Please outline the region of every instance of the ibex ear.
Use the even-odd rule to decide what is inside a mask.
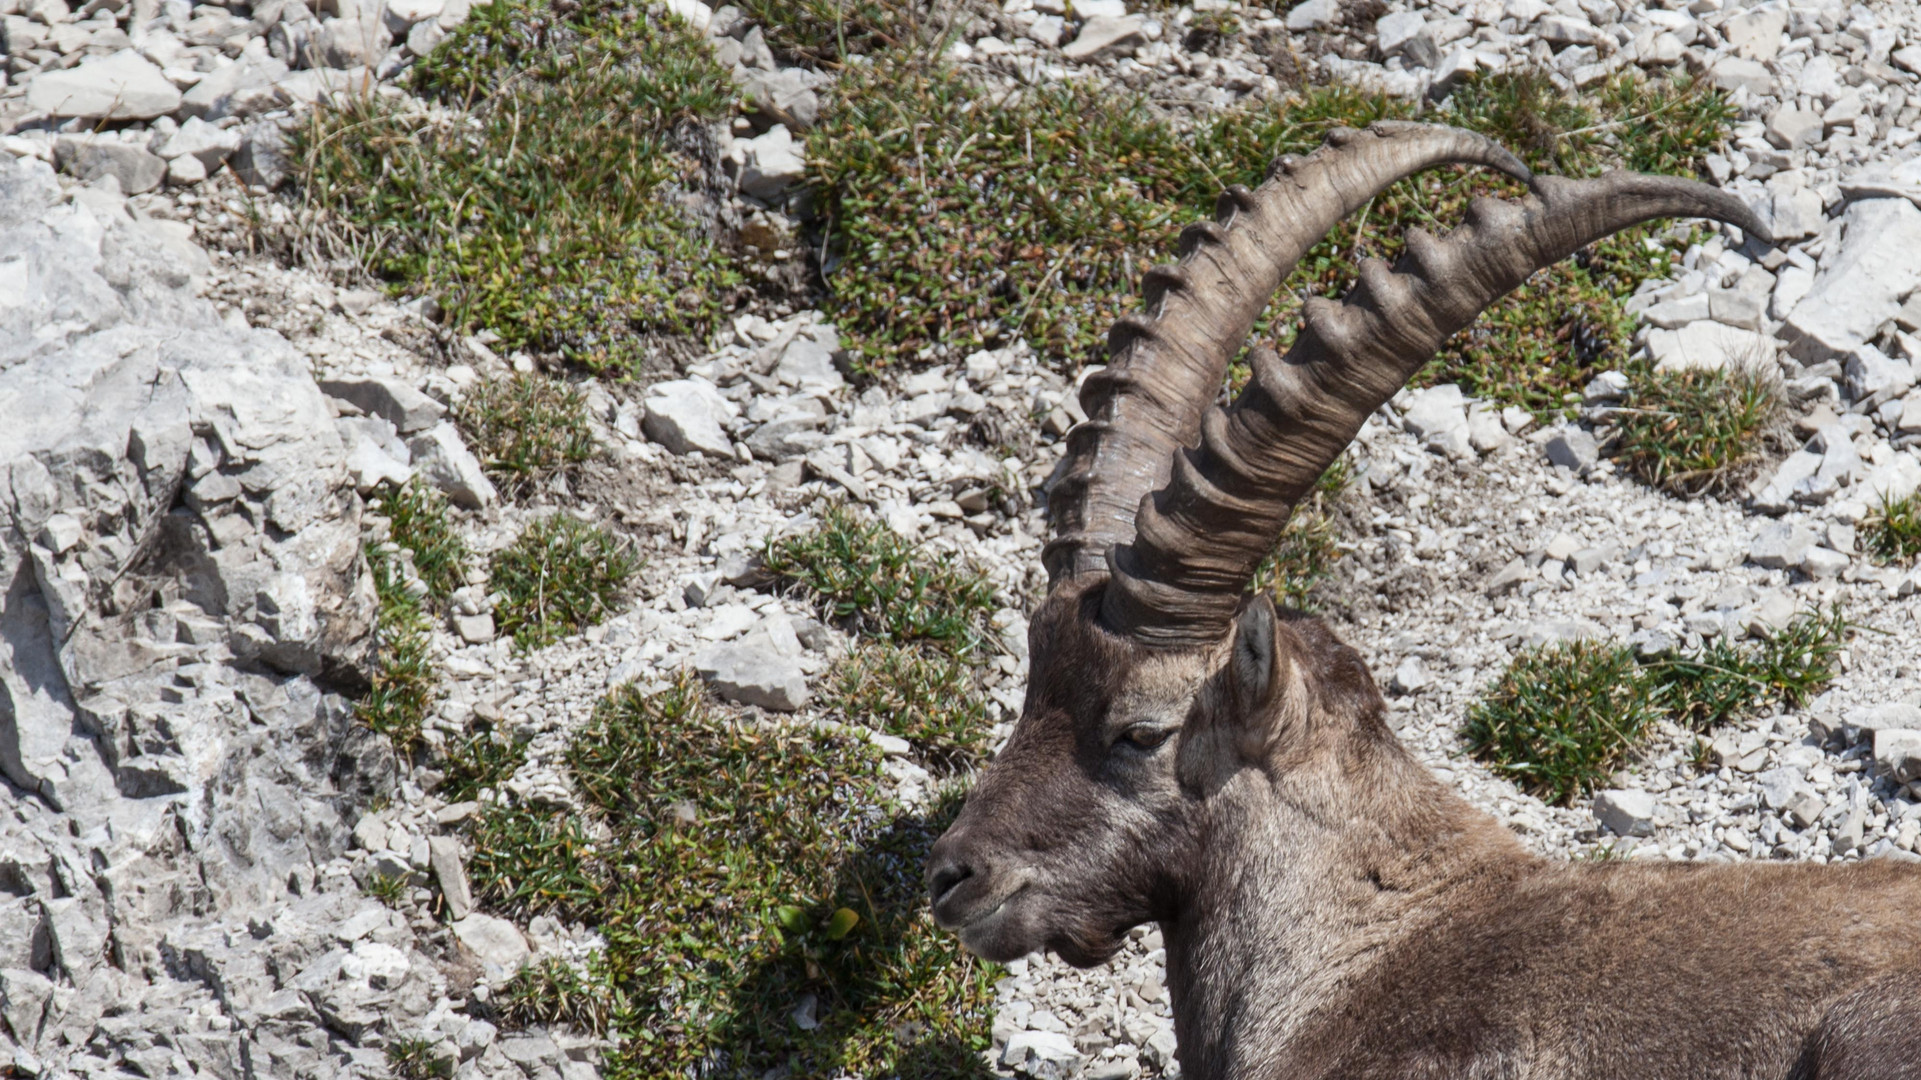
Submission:
[[[1268,700],[1274,683],[1276,651],[1275,614],[1271,600],[1264,595],[1256,595],[1236,619],[1232,656],[1230,662],[1235,704],[1240,716],[1249,717],[1261,710]]]
[[[1255,597],[1237,617],[1229,669],[1236,751],[1245,762],[1266,762],[1275,744],[1298,718],[1301,704],[1290,690],[1299,690],[1299,674],[1282,645],[1282,635],[1271,599],[1264,595]]]

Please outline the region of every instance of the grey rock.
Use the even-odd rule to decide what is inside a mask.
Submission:
[[[1791,311],[1783,331],[1796,355],[1809,362],[1846,357],[1870,340],[1899,311],[1901,299],[1921,284],[1921,210],[1905,199],[1877,198],[1850,203],[1845,215],[1845,234],[1839,254],[1817,274],[1810,292]]]
[[[842,351],[837,329],[831,323],[815,322],[800,330],[782,352],[773,369],[773,374],[783,385],[807,392],[831,393],[845,387],[845,380],[836,366],[835,358]]]
[[[1647,351],[1659,371],[1686,370],[1719,370],[1732,366],[1772,361],[1774,349],[1772,340],[1754,331],[1711,321],[1688,323],[1677,330],[1652,329],[1647,334]]]
[[[413,466],[421,475],[449,496],[456,504],[469,509],[484,509],[498,498],[497,490],[485,474],[479,461],[466,446],[453,423],[443,420],[410,440],[408,444]]]
[[[1613,789],[1597,792],[1593,800],[1593,811],[1598,822],[1620,837],[1638,837],[1651,835],[1654,827],[1654,817],[1657,805],[1655,797],[1647,791]]]
[[[1561,429],[1544,444],[1544,451],[1549,462],[1554,465],[1570,469],[1578,473],[1592,468],[1599,461],[1599,447],[1593,435],[1584,429],[1575,427]]]
[[[1862,411],[1876,409],[1884,402],[1902,397],[1917,382],[1914,368],[1910,360],[1891,358],[1871,344],[1864,344],[1848,354],[1844,367],[1846,387],[1850,396]]]
[[[1921,731],[1921,705],[1908,702],[1891,702],[1878,705],[1854,709],[1847,714],[1847,723],[1865,731],[1875,733],[1894,730]]]
[[[1823,546],[1815,546],[1808,550],[1801,569],[1813,580],[1831,580],[1839,576],[1851,563],[1850,556]]]
[[[1826,217],[1821,197],[1812,187],[1798,186],[1792,189],[1774,191],[1771,202],[1771,228],[1777,242],[1791,241],[1814,235],[1826,224]]]
[[[47,1010],[55,994],[55,984],[40,972],[15,968],[0,970],[0,1016],[14,1041],[26,1047],[38,1044]]]
[[[493,641],[497,635],[497,627],[492,613],[482,613],[455,615],[452,620],[454,630],[461,640],[469,644],[483,644]]]
[[[240,136],[232,130],[220,128],[197,117],[191,117],[156,147],[156,151],[162,158],[175,159],[189,156],[208,171],[216,169],[225,162],[240,145]]]
[[[1081,1055],[1072,1038],[1062,1033],[1024,1029],[1011,1036],[1002,1051],[1000,1059],[1002,1065],[1036,1076],[1044,1075],[1065,1076],[1065,1071],[1081,1061]],[[1052,1066],[1045,1072],[1041,1071],[1047,1066]]]
[[[1818,821],[1826,807],[1824,800],[1811,789],[1803,789],[1794,793],[1789,799],[1784,809],[1788,819],[1795,827],[1804,829]]]
[[[1751,498],[1755,509],[1771,513],[1779,513],[1788,509],[1798,493],[1806,493],[1809,484],[1822,467],[1825,455],[1818,451],[1803,450],[1787,456]]]
[[[1145,42],[1143,31],[1144,20],[1138,15],[1098,15],[1087,18],[1075,39],[1061,49],[1062,56],[1070,60],[1083,61],[1104,55],[1120,55],[1129,53]]]
[[[431,868],[447,906],[449,919],[456,920],[466,919],[474,911],[474,900],[468,875],[457,837],[435,836],[428,839]]]
[[[782,620],[770,620],[763,627],[737,641],[718,643],[702,650],[693,656],[693,665],[705,681],[727,700],[779,711],[792,711],[806,705],[811,695],[799,660],[802,650],[790,624]]]
[[[109,136],[63,136],[55,141],[55,159],[61,170],[83,181],[92,182],[111,176],[124,194],[138,194],[156,189],[167,175],[167,161],[138,145],[120,141]]]
[[[1896,728],[1876,731],[1873,738],[1873,751],[1876,766],[1882,773],[1891,777],[1898,783],[1907,783],[1921,778],[1921,730]]]
[[[68,69],[41,73],[28,84],[27,101],[35,110],[57,117],[108,120],[145,120],[171,113],[181,106],[182,94],[155,65],[130,48],[105,57],[84,62]]]
[[[813,74],[802,68],[786,68],[774,71],[739,69],[747,75],[741,86],[742,100],[752,109],[794,131],[808,130],[817,122],[821,103],[815,89],[818,80]]]
[[[647,437],[679,455],[697,451],[719,459],[733,456],[732,442],[723,426],[738,414],[738,408],[705,379],[691,378],[653,384],[648,390],[642,428]]]
[[[1725,57],[1713,64],[1709,71],[1709,80],[1717,88],[1730,92],[1745,88],[1751,96],[1763,96],[1773,93],[1774,77],[1765,65],[1756,61],[1737,57]]]
[[[1824,128],[1822,115],[1817,111],[1785,107],[1776,110],[1766,123],[1766,137],[1775,147],[1785,150],[1798,150],[1811,146],[1821,140]]]
[[[1536,568],[1523,558],[1516,557],[1490,578],[1482,590],[1489,596],[1499,596],[1536,576]]]
[[[1401,56],[1410,63],[1429,68],[1437,66],[1440,56],[1427,23],[1419,12],[1404,11],[1383,15],[1376,22],[1377,45],[1383,56]]]
[[[276,124],[270,121],[259,121],[243,128],[240,147],[230,160],[230,167],[236,176],[249,186],[273,189],[285,182],[291,174],[291,164],[286,136]]]
[[[1287,10],[1285,17],[1285,27],[1291,32],[1299,32],[1324,27],[1337,21],[1340,16],[1340,8],[1337,0],[1305,0]]]
[[[746,195],[763,200],[777,198],[806,175],[806,165],[801,146],[794,140],[786,125],[776,124],[765,133],[738,144],[744,158],[739,179],[740,190]]]
[[[1748,559],[1758,565],[1772,569],[1795,569],[1801,567],[1818,538],[1814,532],[1802,525],[1785,522],[1773,522],[1763,526],[1750,545]]]
[[[780,462],[802,457],[822,446],[827,438],[818,430],[823,420],[818,416],[806,413],[788,413],[762,424],[749,435],[744,442],[757,458],[767,461]]]
[[[183,95],[179,111],[191,118],[210,121],[232,116],[247,116],[284,106],[289,99],[277,87],[290,73],[287,63],[275,58],[243,55],[240,60],[207,74]],[[238,150],[240,141],[237,137],[231,150]],[[234,129],[216,129],[232,134]]]
[[[481,962],[490,981],[501,982],[520,970],[531,954],[531,949],[518,928],[510,921],[482,913],[473,913],[449,924],[456,940]]]
[[[1402,420],[1409,432],[1428,441],[1432,446],[1436,439],[1445,439],[1458,432],[1464,445],[1468,419],[1465,397],[1457,384],[1443,384],[1407,393],[1402,411]]]
[[[1401,694],[1414,694],[1432,684],[1434,678],[1420,656],[1410,656],[1403,660],[1396,668],[1391,680],[1391,687]]]
[[[329,396],[348,402],[368,413],[385,419],[402,435],[414,435],[438,423],[446,412],[446,407],[410,384],[389,378],[360,377],[320,381],[320,388]]]

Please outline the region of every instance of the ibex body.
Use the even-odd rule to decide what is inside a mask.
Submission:
[[[1540,179],[1522,206],[1478,202],[1467,225],[1440,241],[1412,233],[1401,273],[1372,262],[1346,302],[1309,301],[1306,326],[1287,357],[1257,351],[1251,385],[1229,408],[1208,410],[1228,360],[1286,270],[1324,230],[1395,179],[1442,160],[1488,164],[1526,178],[1520,163],[1479,137],[1445,128],[1391,125],[1341,134],[1312,159],[1282,162],[1262,190],[1223,196],[1223,222],[1188,233],[1183,265],[1149,274],[1150,313],[1116,327],[1112,364],[1083,395],[1091,421],[1075,432],[1051,506],[1057,536],[1045,552],[1053,587],[1031,623],[1031,680],[1022,719],[933,856],[928,875],[937,918],[983,956],[1004,960],[1046,948],[1081,966],[1111,958],[1129,927],[1153,920],[1163,928],[1184,1076],[1214,1078],[1797,1078],[1921,1078],[1921,869],[1887,862],[1849,866],[1565,864],[1532,857],[1501,825],[1440,785],[1395,739],[1364,663],[1315,620],[1285,616],[1245,586],[1298,500],[1365,421],[1451,333],[1535,269],[1624,226],[1662,215],[1704,215],[1762,232],[1739,202],[1693,182],[1618,174],[1585,183]]]

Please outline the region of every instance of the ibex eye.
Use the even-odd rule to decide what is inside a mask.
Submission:
[[[1145,725],[1136,725],[1125,730],[1121,738],[1139,749],[1150,750],[1159,747],[1172,735],[1173,728],[1161,728]]]

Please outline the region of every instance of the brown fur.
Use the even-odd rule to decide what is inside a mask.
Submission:
[[[1274,615],[1265,598],[1247,602],[1231,639],[1212,649],[1153,652],[1101,628],[1100,581],[1060,586],[1033,618],[1033,674],[1022,721],[930,861],[936,917],[979,953],[1003,961],[1045,947],[1084,967],[1112,957],[1126,928],[1151,920],[1163,927],[1184,1075],[1194,1078],[1385,1078],[1921,1080],[1921,868],[1886,861],[1846,866],[1607,863],[1572,865],[1531,856],[1504,827],[1448,790],[1407,753],[1384,724],[1382,699],[1359,657],[1314,620]],[[1174,734],[1152,751],[1125,741],[1123,733],[1166,727]]]

